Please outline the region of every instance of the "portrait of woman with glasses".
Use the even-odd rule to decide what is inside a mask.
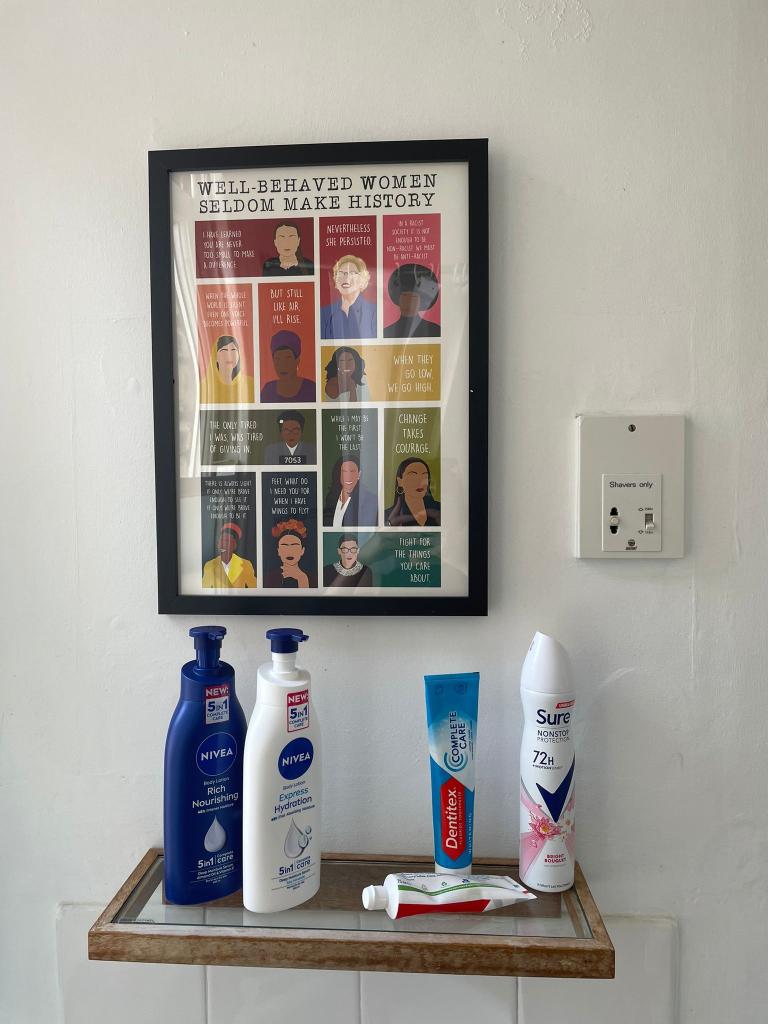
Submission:
[[[364,260],[353,255],[343,255],[334,265],[331,270],[332,285],[339,297],[333,302],[321,308],[321,338],[326,339],[351,339],[372,338],[376,337],[376,303],[369,301],[362,296],[370,284],[370,274]]]
[[[373,585],[371,568],[361,563],[359,559],[359,541],[357,535],[345,533],[340,536],[338,546],[338,560],[329,565],[325,565],[323,569],[323,581],[325,587],[369,587]]]

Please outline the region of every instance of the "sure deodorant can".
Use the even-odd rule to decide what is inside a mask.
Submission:
[[[524,717],[524,727],[520,758],[520,881],[527,887],[544,892],[559,892],[568,889],[574,881],[575,811],[574,780],[575,756],[572,732],[575,698],[567,654],[555,638],[536,632],[524,663],[521,676],[521,695]]]

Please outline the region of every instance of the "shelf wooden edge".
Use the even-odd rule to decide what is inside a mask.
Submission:
[[[596,905],[580,866],[577,861],[575,868],[574,888],[576,892],[594,940],[599,946],[610,951],[612,961],[615,961],[615,951],[605,926],[601,915]]]
[[[145,876],[151,866],[163,853],[162,848],[150,848],[112,898],[89,931],[89,945],[91,933],[103,930],[107,925],[111,926],[114,919],[120,909]]]
[[[203,932],[190,932],[189,926],[136,923],[115,924],[114,918],[164,851],[152,847],[134,869],[88,932],[88,957],[92,960],[183,964],[499,976],[611,979],[615,976],[615,952],[580,867],[576,866],[574,889],[592,934],[592,938],[552,938],[529,936],[472,935],[471,940],[452,934],[406,933],[320,929],[258,929],[215,926]],[[322,859],[332,861],[431,863],[432,858],[423,856],[328,853]],[[482,858],[477,865],[516,865],[511,859]]]
[[[354,933],[331,930],[289,930],[264,929],[254,936],[251,929],[216,927],[215,934],[190,933],[181,926],[163,926],[159,930],[145,925],[139,930],[123,925],[107,925],[89,934],[89,959],[96,960],[207,965],[498,976],[562,977],[604,979],[613,977],[613,959],[608,950],[596,947],[592,940],[551,940],[516,936],[513,940],[494,936],[473,936],[470,942],[453,936],[379,932]]]

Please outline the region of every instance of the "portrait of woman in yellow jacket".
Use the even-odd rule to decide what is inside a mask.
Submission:
[[[219,554],[204,564],[202,586],[206,588],[256,588],[257,582],[253,564],[248,560],[236,555],[236,548],[243,531],[236,523],[226,523],[221,527],[218,546]]]
[[[211,404],[223,404],[250,403],[254,401],[254,378],[243,372],[240,342],[233,336],[223,335],[218,338],[213,346],[207,372],[201,383],[201,402]]]

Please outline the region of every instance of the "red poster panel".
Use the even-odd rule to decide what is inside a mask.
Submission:
[[[197,285],[198,362],[200,378],[200,400],[204,403],[228,404],[254,402],[253,355],[253,320],[252,287],[251,283],[231,284],[211,284]]]
[[[313,282],[286,282],[277,281],[258,284],[259,352],[261,383],[260,402],[280,404],[316,401],[315,366],[315,321],[314,304],[315,286]]]
[[[441,234],[440,213],[415,215],[383,216],[383,247],[384,301],[383,320],[385,337],[441,337],[441,299],[440,294]]]
[[[308,276],[314,274],[314,242],[312,218],[287,218],[289,219],[195,221],[196,277],[201,278]]]
[[[321,218],[319,224],[320,297],[320,323],[321,337],[325,339],[356,339],[377,337],[377,260],[376,216],[355,217]]]

